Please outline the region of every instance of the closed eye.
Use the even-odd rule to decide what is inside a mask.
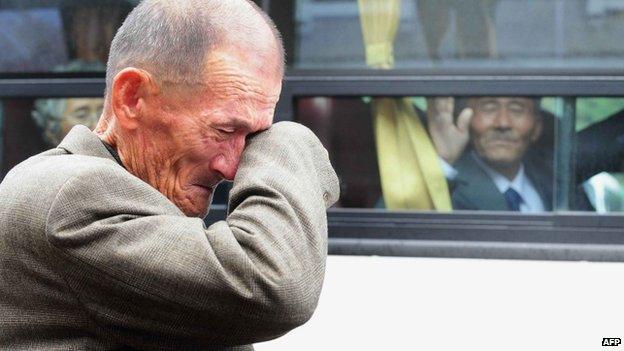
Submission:
[[[232,128],[219,128],[218,130],[222,133],[227,134],[231,134],[235,133],[236,130]]]

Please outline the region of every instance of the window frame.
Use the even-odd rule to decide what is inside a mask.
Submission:
[[[552,212],[532,215],[507,212],[468,211],[443,213],[428,211],[420,212],[337,208],[328,210],[329,240],[329,253],[336,255],[374,255],[391,256],[545,260],[624,261],[624,216],[620,214],[600,214],[580,212]],[[342,70],[338,69],[320,70],[287,69],[280,100],[275,113],[275,121],[294,120],[294,102],[296,98],[314,96],[419,96],[504,95],[575,97],[624,97],[624,70],[554,70],[532,69],[488,71],[450,70]],[[105,89],[104,73],[66,75],[34,74],[22,74],[0,75],[0,99],[25,98],[102,97]],[[213,205],[205,220],[207,224],[226,217],[227,209],[226,205]],[[261,8],[270,10],[276,2],[263,0]],[[571,133],[569,129],[557,132]]]
[[[339,255],[369,255],[427,257],[551,260],[624,261],[624,214],[598,214],[590,212],[549,212],[538,214],[523,214],[507,212],[467,211],[444,213],[428,211],[396,211],[369,209],[329,209],[328,214],[330,240],[329,253]],[[352,71],[289,70],[285,78],[282,93],[276,114],[276,120],[293,120],[295,98],[318,96],[341,97],[376,96],[398,97],[403,96],[460,96],[465,95],[510,96],[548,96],[563,97],[567,102],[564,111],[570,123],[559,123],[556,132],[560,135],[572,135],[574,131],[574,104],[576,97],[621,97],[624,93],[624,72],[595,74],[528,72],[524,74],[470,74],[464,71],[453,74],[441,74],[394,70],[382,71],[368,70]],[[559,148],[555,156],[558,166],[573,172],[573,143],[570,149]],[[555,203],[566,203],[570,192],[558,192]],[[570,184],[571,178],[563,181]]]
[[[451,257],[496,259],[624,261],[624,216],[620,214],[599,214],[580,212],[555,212],[531,215],[506,212],[467,211],[449,213],[397,211],[366,209],[329,209],[328,214],[329,236],[329,253],[337,255],[370,255],[424,257]],[[517,95],[605,97],[623,96],[619,90],[624,84],[624,74],[591,76],[537,75],[412,75],[394,71],[382,72],[370,71],[336,75],[334,71],[320,72],[298,72],[288,71],[285,77],[280,101],[276,110],[275,120],[294,120],[294,98],[310,96],[352,96],[372,95],[395,96],[476,95]],[[104,77],[83,78],[29,78],[0,79],[0,98],[102,97],[105,89]],[[226,217],[226,205],[214,205],[206,220],[207,224]]]

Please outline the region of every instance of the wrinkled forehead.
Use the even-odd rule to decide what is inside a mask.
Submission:
[[[529,106],[531,107],[535,107],[536,99],[528,97],[520,96],[484,96],[480,97],[468,97],[468,104],[471,106],[478,106],[479,104],[490,103],[496,103],[502,105],[504,105],[512,103],[516,103]]]
[[[234,53],[221,51],[214,51],[205,59],[203,70],[198,70],[198,74],[188,82],[175,82],[161,81],[165,95],[171,100],[183,100],[201,103],[201,99],[223,99],[243,101],[248,100],[256,100],[260,103],[271,104],[276,104],[281,91],[282,77],[269,74],[262,70],[257,69],[254,65],[248,63],[244,58]]]
[[[520,96],[482,96],[480,97],[470,97],[459,103],[459,108],[470,107],[478,114],[481,109],[491,104],[496,106],[505,107],[519,106],[527,108],[531,116],[540,117],[539,108],[539,98]]]
[[[280,76],[259,69],[253,65],[248,63],[244,56],[229,52],[216,52],[206,59],[206,67],[204,75],[204,86],[211,95],[220,100],[227,100],[252,105],[255,109],[264,110],[274,109],[280,96],[282,80]]]

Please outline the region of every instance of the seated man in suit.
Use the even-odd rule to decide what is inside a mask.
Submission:
[[[455,102],[453,98],[435,98],[428,101],[427,117],[429,133],[441,159],[444,171],[451,184],[451,196],[454,209],[475,210],[499,210],[529,212],[539,212],[552,210],[552,173],[546,162],[529,156],[531,146],[539,139],[543,128],[543,122],[539,110],[539,100],[525,97],[472,97],[467,99],[466,106],[459,114],[456,121],[454,116]]]

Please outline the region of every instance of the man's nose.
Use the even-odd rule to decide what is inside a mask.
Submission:
[[[495,120],[495,126],[496,128],[505,129],[510,128],[511,124],[511,121],[510,116],[507,110],[505,109],[501,109],[497,114]]]
[[[242,153],[245,143],[245,138],[241,138],[238,140],[226,150],[223,154],[216,157],[213,163],[213,169],[221,174],[225,180],[232,181],[234,178],[238,169],[239,164]]]

